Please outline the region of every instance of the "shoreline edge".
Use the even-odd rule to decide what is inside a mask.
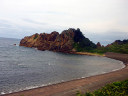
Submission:
[[[113,71],[108,73],[104,73],[99,75],[91,76],[83,78],[73,80],[59,83],[50,85],[37,88],[26,90],[18,92],[11,93],[2,95],[0,96],[75,96],[75,95],[77,91],[81,91],[83,93],[89,91],[93,91],[100,88],[109,83],[111,83],[117,81],[128,79],[128,73],[127,75],[128,69],[128,54],[122,54],[109,52],[105,54],[105,58],[106,57],[122,61],[124,63],[125,67],[121,69]],[[89,54],[79,53],[81,54],[77,53],[80,55],[87,55]]]

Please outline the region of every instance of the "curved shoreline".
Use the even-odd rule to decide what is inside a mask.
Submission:
[[[128,73],[127,75],[128,69],[128,65],[127,67],[128,61],[128,54],[123,55],[125,54],[112,53],[108,52],[110,53],[106,53],[105,56],[110,58],[115,59],[122,61],[126,65],[125,68],[107,73],[102,74],[89,77],[73,80],[69,81],[56,84],[50,85],[43,87],[27,90],[19,92],[7,94],[5,95],[1,95],[4,96],[22,96],[20,95],[27,96],[75,96],[76,92],[79,91],[83,92],[96,90],[97,89],[107,84],[108,83],[114,82],[115,81],[128,79]]]

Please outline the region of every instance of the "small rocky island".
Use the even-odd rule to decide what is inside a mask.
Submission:
[[[84,51],[89,49],[96,48],[96,45],[91,41],[83,35],[79,28],[77,30],[72,28],[67,29],[69,30],[64,30],[60,35],[59,33],[55,31],[50,34],[44,33],[39,34],[37,33],[31,36],[24,37],[21,41],[20,44],[20,46],[30,47],[33,48],[37,48],[39,50],[43,50],[41,51],[47,50],[51,51],[64,52],[70,52],[81,51],[85,50]]]

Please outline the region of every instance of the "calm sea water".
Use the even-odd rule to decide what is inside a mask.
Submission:
[[[124,66],[121,61],[119,61],[111,59],[104,57],[90,56],[80,55],[76,55],[60,53],[47,51],[40,51],[35,49],[22,47],[18,46],[14,46],[13,44],[19,44],[20,40],[14,39],[10,39],[0,38],[0,94],[10,93],[13,92],[30,89],[33,88],[44,86],[57,83],[71,80],[86,77],[113,71],[114,70],[122,68]]]

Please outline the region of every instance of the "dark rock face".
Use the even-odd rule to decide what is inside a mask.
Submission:
[[[76,29],[69,28],[71,29],[65,30],[60,34],[59,33],[55,31],[50,34],[44,33],[39,34],[37,33],[31,36],[24,37],[21,41],[20,44],[20,46],[22,46],[36,48],[39,50],[48,50],[53,51],[68,52],[75,51],[74,47],[73,46],[74,43],[82,43],[80,42],[84,39],[82,38],[86,39],[85,38],[80,30],[81,29],[74,30]],[[83,44],[85,48],[87,45],[85,40],[82,44]],[[95,44],[90,41],[89,42],[89,38],[88,40],[89,44],[91,42],[91,46],[93,44],[94,46]]]
[[[97,44],[97,48],[98,48],[102,47],[99,41]]]

